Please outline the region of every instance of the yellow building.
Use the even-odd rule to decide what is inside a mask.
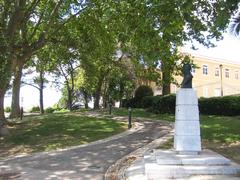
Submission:
[[[198,55],[192,55],[194,64],[199,68],[192,69],[193,79],[193,88],[197,90],[198,97],[207,97],[222,96],[229,95],[240,94],[240,58],[239,63],[235,63],[222,59],[216,59],[204,56]],[[161,94],[161,88],[156,86],[151,83],[155,95]],[[179,87],[173,84],[171,86],[171,93],[175,93]],[[179,84],[182,82],[183,77],[175,77],[175,78]]]

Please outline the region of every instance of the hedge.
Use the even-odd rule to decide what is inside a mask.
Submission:
[[[201,98],[198,100],[200,114],[211,115],[218,115],[233,116],[240,115],[240,96],[225,96],[223,97]],[[164,96],[150,96],[144,97],[140,103],[136,101],[136,99],[125,100],[125,107],[133,107],[133,108],[137,107],[146,108],[150,111],[156,113],[167,113],[174,114],[175,112],[175,107],[176,97],[175,93],[170,95]]]
[[[175,113],[175,109],[176,95],[174,94],[169,94],[171,95],[161,96],[155,96],[155,98],[152,103],[152,106],[148,109],[151,111],[155,113],[166,113],[173,114]]]
[[[131,98],[133,99],[123,99],[122,102],[122,107],[124,107],[129,108],[127,107],[136,108],[142,108],[142,105],[140,100],[136,98]]]
[[[240,96],[224,96],[222,97],[203,98],[200,98],[199,101],[199,109],[201,114],[212,115],[220,115],[233,116],[240,115]]]
[[[139,108],[143,108],[143,106],[142,102],[143,98],[150,96],[151,98],[153,95],[153,91],[151,87],[144,85],[139,86],[137,89],[136,89],[134,98],[127,100],[128,99],[123,99],[122,102],[122,107],[126,107]]]

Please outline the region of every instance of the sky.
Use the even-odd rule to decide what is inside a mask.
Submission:
[[[20,92],[20,106],[24,106],[24,110],[29,110],[34,106],[39,106],[39,92],[37,89],[27,85],[23,86],[22,85]],[[44,90],[44,108],[51,107],[56,103],[58,102],[58,101],[61,97],[61,92],[54,87],[52,87],[48,85]],[[11,105],[11,96],[7,96],[6,98],[5,96],[5,107],[10,107]]]
[[[218,47],[211,48],[207,48],[203,46],[198,44],[198,46],[197,44],[198,50],[193,50],[187,45],[181,49],[184,51],[191,53],[205,56],[219,59],[224,60],[231,62],[238,63],[240,64],[240,39],[238,39],[226,33],[225,35],[224,33],[224,39],[215,43],[217,46]]]
[[[186,45],[186,46],[182,48],[183,51],[195,54],[197,54],[214,58],[217,58],[231,62],[238,63],[240,64],[240,39],[238,39],[227,34],[224,34],[224,39],[220,41],[215,43],[218,46],[214,48],[209,48],[209,49],[200,45],[197,45],[198,49],[199,50],[194,50],[190,49],[190,47]],[[20,97],[20,102],[22,106],[23,106],[25,110],[29,110],[34,106],[38,106],[39,104],[39,93],[37,89],[29,86],[24,86],[21,88]],[[53,106],[61,97],[61,92],[54,87],[51,87],[49,84],[44,90],[44,106],[45,108]],[[11,97],[6,97],[5,100],[5,107],[10,106],[11,104]]]

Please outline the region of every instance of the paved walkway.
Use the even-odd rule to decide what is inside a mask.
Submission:
[[[169,132],[172,129],[163,122],[142,121],[144,127],[131,134],[107,141],[108,142],[94,143],[87,146],[74,148],[67,150],[48,153],[40,153],[27,156],[9,159],[0,162],[0,180],[4,179],[9,179],[40,180],[44,179],[49,180],[61,179],[68,180],[66,179],[91,180],[102,180],[107,169],[119,159],[137,149],[160,137]]]

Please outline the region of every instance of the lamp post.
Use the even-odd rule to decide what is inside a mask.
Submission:
[[[223,88],[222,75],[222,66],[224,65],[220,64],[219,67],[220,65],[220,76],[221,90],[221,96],[223,96]]]
[[[128,129],[132,128],[132,110],[130,106],[128,109]]]
[[[109,115],[113,114],[112,113],[112,103],[110,101],[109,106]]]

